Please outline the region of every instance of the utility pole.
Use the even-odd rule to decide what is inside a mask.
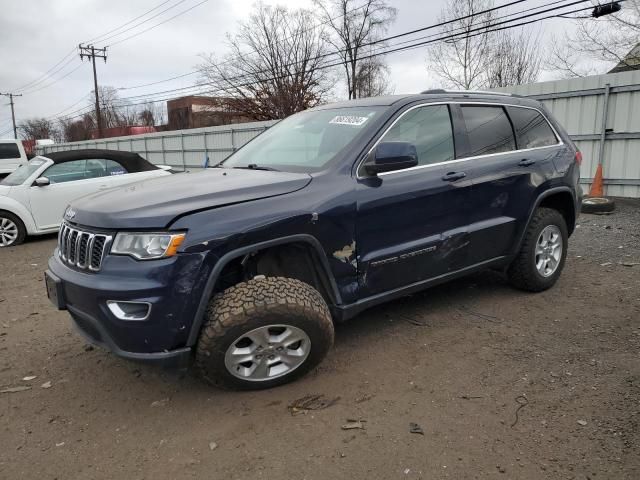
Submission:
[[[105,64],[107,59],[106,52],[106,47],[102,48],[96,48],[92,45],[83,46],[80,43],[79,47],[81,61],[85,57],[92,60],[93,66],[95,101],[96,114],[99,138],[102,138],[103,134],[103,127],[99,101],[99,96],[95,58],[100,58],[104,59]]]
[[[13,125],[14,137],[17,141],[18,138],[17,133],[17,129],[15,119],[14,104],[13,97],[17,97],[22,96],[22,94],[4,93],[0,93],[0,95],[4,96],[8,96],[10,100],[11,112]]]

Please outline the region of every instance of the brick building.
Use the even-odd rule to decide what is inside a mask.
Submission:
[[[168,125],[170,130],[185,129],[240,123],[252,121],[253,120],[232,109],[227,98],[221,97],[189,96],[167,101]]]

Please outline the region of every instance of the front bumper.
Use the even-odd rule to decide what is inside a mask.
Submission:
[[[197,278],[202,266],[202,256],[195,254],[181,254],[171,258],[148,262],[138,262],[128,257],[106,256],[100,272],[92,273],[72,269],[60,260],[56,251],[49,261],[47,288],[55,307],[69,311],[76,328],[89,342],[105,348],[121,357],[136,361],[171,367],[186,367],[191,359],[192,346],[186,344],[199,299]],[[149,316],[143,320],[119,320],[107,307],[108,300],[146,302],[152,306]]]

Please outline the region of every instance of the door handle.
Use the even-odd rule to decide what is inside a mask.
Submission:
[[[100,185],[99,188],[101,190],[107,189],[108,187],[108,185]]]
[[[529,159],[523,159],[517,164],[520,166],[524,167],[533,165],[535,162],[535,160]]]
[[[467,176],[465,172],[450,172],[445,175],[442,178],[443,181],[447,181],[450,182],[458,180],[463,178]]]

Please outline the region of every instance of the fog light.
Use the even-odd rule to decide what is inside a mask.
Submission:
[[[121,320],[132,320],[139,321],[148,319],[151,309],[151,304],[147,302],[114,301],[111,300],[106,302],[109,309],[115,317]]]

